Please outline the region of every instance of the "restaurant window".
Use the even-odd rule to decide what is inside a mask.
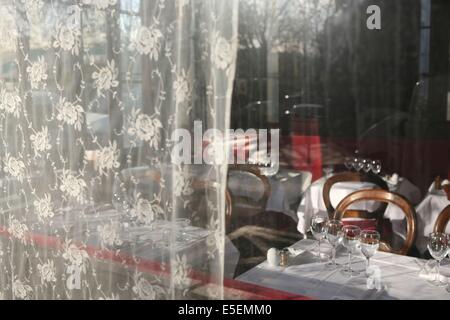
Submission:
[[[339,208],[350,193],[380,188],[411,210],[407,214],[383,205],[348,211],[371,218],[350,221],[380,231],[383,249],[394,254],[428,258],[427,239],[438,214],[450,200],[450,1],[443,0],[0,0],[0,299],[214,299],[292,297],[263,287],[277,276],[258,275],[272,262],[286,268],[289,254],[306,256],[322,264],[322,242],[308,242],[324,238],[325,221],[344,218]],[[341,173],[355,183],[346,189],[333,189],[330,182]],[[227,136],[240,130],[257,134],[244,136],[245,143],[238,144],[241,135]],[[303,239],[309,247],[301,252],[292,247]],[[287,290],[301,290],[306,277]],[[418,232],[410,233],[416,217]],[[232,157],[243,154],[243,164]],[[409,294],[394,287],[394,294]],[[309,262],[295,266],[309,268]]]
[[[448,108],[449,86],[449,33],[448,4],[444,1],[362,1],[335,0],[305,1],[267,1],[249,0],[240,2],[239,45],[236,80],[231,113],[233,128],[278,128],[282,130],[280,161],[282,166],[313,171],[315,180],[323,175],[323,168],[344,166],[345,158],[357,151],[364,157],[381,160],[383,173],[396,172],[409,178],[425,192],[435,175],[448,176],[450,159]],[[381,11],[381,30],[370,30],[367,25],[369,5],[378,5]]]

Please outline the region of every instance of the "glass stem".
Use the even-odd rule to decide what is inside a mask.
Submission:
[[[348,259],[348,270],[350,273],[351,269],[351,262],[352,252],[353,251],[349,250]]]
[[[440,282],[440,266],[441,260],[437,260],[437,265],[436,270],[437,268],[436,277],[436,282]]]
[[[321,239],[319,239],[319,259],[321,259]]]
[[[332,248],[332,264],[335,265],[336,265],[336,258],[335,260],[336,256],[336,248],[334,245]]]
[[[370,265],[370,257],[368,257],[367,260],[366,266],[366,270],[369,269]]]

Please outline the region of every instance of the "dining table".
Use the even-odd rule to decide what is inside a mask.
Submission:
[[[268,174],[260,168],[261,176],[267,180],[268,196],[263,210],[287,215],[293,219],[293,224],[296,220],[296,210],[304,192],[305,192],[311,183],[312,175],[310,172],[294,170],[286,168],[280,168]],[[229,179],[227,187],[234,196],[249,198],[256,200],[267,190],[264,189],[266,184],[263,184],[260,177],[256,177],[254,174],[236,170],[229,175],[235,177],[234,179]]]
[[[90,214],[82,214],[79,208],[68,208],[61,214],[55,216],[51,226],[47,226],[40,230],[35,228],[35,232],[45,236],[51,236],[59,234],[61,229],[69,230],[72,239],[77,240],[93,248],[97,248],[101,250],[120,250],[121,252],[145,261],[157,261],[163,257],[169,256],[171,251],[181,256],[185,255],[189,263],[195,266],[197,262],[204,261],[207,250],[207,242],[212,235],[210,231],[196,226],[188,225],[181,227],[175,225],[173,221],[157,220],[150,225],[129,225],[121,220],[123,215],[117,210],[106,205],[103,209]],[[224,242],[224,277],[233,278],[240,254],[238,250],[226,236]],[[100,230],[106,226],[117,229],[117,239],[120,240],[117,244],[105,243]],[[170,232],[184,235],[176,236],[174,242],[165,239]],[[29,218],[28,225],[38,225],[33,220]]]
[[[375,287],[371,286],[373,279],[366,274],[366,262],[360,251],[356,252],[352,260],[352,267],[359,275],[349,277],[342,272],[342,267],[347,261],[347,251],[341,246],[337,251],[337,262],[340,266],[334,269],[327,268],[327,258],[319,258],[317,241],[308,239],[303,239],[291,246],[293,253],[290,257],[286,266],[272,266],[265,261],[241,275],[236,279],[242,282],[266,287],[272,290],[277,290],[321,300],[450,300],[450,294],[445,287],[438,287],[431,284],[430,280],[434,280],[436,265],[434,261],[384,252],[377,252],[370,260],[371,268],[379,268],[379,285]],[[450,261],[446,258],[441,264],[441,278],[448,280],[450,276]],[[322,253],[329,252],[330,247],[322,245]]]
[[[305,193],[297,209],[297,229],[301,234],[306,235],[309,230],[310,222],[314,214],[327,212],[323,198],[323,186],[329,177],[322,177],[311,184]],[[378,187],[374,183],[368,182],[338,182],[331,187],[330,194],[330,202],[335,209],[341,200],[353,192],[365,189],[373,189]],[[391,221],[393,233],[396,237],[395,241],[399,242],[406,238],[406,229],[405,216],[401,209],[393,204],[389,203],[383,216]],[[395,185],[388,185],[390,190],[404,196],[413,206],[421,201],[421,194],[420,189],[407,179],[401,176]],[[355,203],[348,208],[354,210],[374,211],[378,208],[380,204],[374,201],[366,201]]]
[[[417,224],[417,233],[416,246],[420,253],[424,254],[427,249],[427,243],[428,235],[433,232],[434,227],[437,219],[439,215],[446,207],[450,205],[450,201],[447,197],[447,194],[442,190],[436,190],[431,187],[425,197],[416,208]],[[446,228],[446,233],[450,234],[450,224],[448,224]]]
[[[0,255],[1,267],[6,268],[9,264],[4,263],[6,257],[22,273],[11,276],[19,276],[34,286],[42,282],[37,271],[46,259],[51,259],[51,266],[54,266],[53,289],[30,291],[34,299],[75,299],[88,298],[147,299],[149,292],[135,289],[131,286],[146,285],[147,281],[160,281],[162,286],[169,286],[172,275],[166,267],[174,261],[178,261],[180,270],[186,270],[185,289],[192,289],[189,294],[198,286],[208,287],[212,285],[210,276],[205,268],[204,262],[208,261],[209,270],[220,273],[225,279],[233,279],[240,254],[231,241],[225,236],[222,243],[224,248],[219,252],[209,250],[211,241],[215,241],[217,235],[212,231],[198,226],[181,224],[177,221],[156,220],[150,225],[139,225],[128,223],[123,214],[108,204],[95,206],[95,210],[89,207],[67,206],[55,211],[51,223],[38,223],[38,215],[30,211],[21,221],[7,224],[0,222],[0,252],[9,252],[8,258],[5,254]],[[79,271],[81,282],[77,285],[68,280]],[[1,285],[11,285],[6,275],[0,279]],[[12,291],[4,291],[5,297],[13,297],[16,293],[13,286]],[[223,258],[209,259],[212,254]],[[194,293],[207,296],[207,291]],[[254,295],[250,289],[250,296]]]

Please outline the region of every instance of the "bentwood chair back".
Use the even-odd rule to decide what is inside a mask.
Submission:
[[[388,186],[382,179],[377,176],[373,175],[365,175],[360,173],[354,172],[342,172],[344,173],[339,173],[333,176],[326,181],[323,188],[323,198],[325,206],[330,217],[334,216],[335,209],[331,203],[330,197],[330,193],[332,188],[336,183],[343,182],[372,182],[380,188],[384,190],[388,190]],[[363,212],[354,211],[353,213],[348,216],[363,218],[373,218],[369,213]],[[385,207],[379,209],[380,211],[385,209]]]
[[[227,188],[229,191],[232,199],[233,209],[233,215],[242,219],[250,218],[260,213],[265,210],[269,196],[271,191],[269,181],[266,176],[262,175],[258,167],[246,165],[231,165],[228,170]]]
[[[229,232],[232,214],[232,201],[230,193],[226,188],[224,198],[221,197],[221,189],[219,183],[208,180],[194,180],[191,186],[193,191],[189,198],[190,202],[186,205],[189,212],[188,216],[191,220],[193,225],[199,227],[208,229],[212,219],[218,219],[214,215],[220,212],[220,206],[225,205],[225,228],[227,233]]]
[[[450,205],[449,205],[440,213],[436,221],[434,228],[434,232],[439,232],[444,233],[448,224],[450,220]]]
[[[347,208],[356,202],[365,201],[375,201],[382,202],[387,204],[391,203],[398,206],[405,214],[407,223],[407,231],[406,238],[403,245],[400,249],[393,249],[390,244],[383,241],[380,242],[380,250],[383,251],[404,255],[408,254],[412,247],[415,241],[417,232],[416,221],[416,215],[414,207],[406,199],[400,195],[384,190],[372,189],[374,190],[363,190],[357,191],[349,195],[342,200],[337,207],[334,217],[335,219],[340,220],[345,216]]]

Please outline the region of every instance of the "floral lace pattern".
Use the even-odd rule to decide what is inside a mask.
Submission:
[[[237,1],[135,0],[3,0],[0,9],[0,56],[2,63],[0,74],[0,228],[0,297],[8,299],[171,299],[194,297],[201,278],[220,284],[223,279],[224,227],[222,222],[224,195],[216,189],[205,192],[206,187],[198,183],[201,177],[191,166],[171,164],[171,133],[176,129],[193,130],[194,120],[202,119],[205,129],[223,129],[227,128],[237,49]],[[217,184],[225,182],[222,168],[214,164],[206,168]],[[198,197],[207,200],[205,208],[194,208]],[[210,297],[220,298],[220,290]]]

